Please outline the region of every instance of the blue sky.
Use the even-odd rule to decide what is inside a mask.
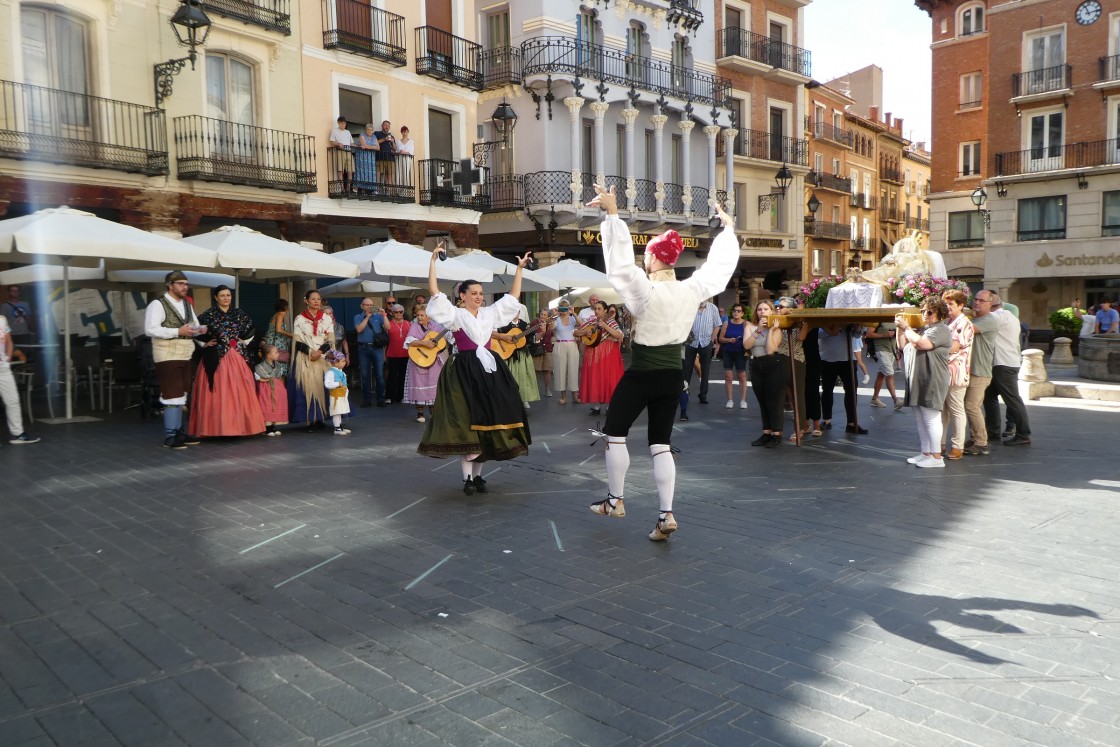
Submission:
[[[883,109],[904,118],[904,135],[914,141],[930,141],[931,21],[927,14],[917,8],[912,0],[815,0],[805,8],[804,46],[812,53],[812,74],[815,79],[823,82],[874,63],[883,69]]]

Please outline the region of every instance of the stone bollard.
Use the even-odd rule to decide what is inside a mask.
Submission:
[[[1055,387],[1053,383],[1049,382],[1043,361],[1044,351],[1037,349],[1022,350],[1022,363],[1018,377],[1018,383],[1020,395],[1024,400],[1033,400],[1054,395]]]
[[[1067,337],[1059,337],[1053,339],[1053,349],[1050,362],[1052,365],[1071,366],[1075,364],[1071,348],[1072,340]]]

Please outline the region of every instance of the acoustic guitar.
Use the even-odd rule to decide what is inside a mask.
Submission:
[[[498,338],[492,338],[490,342],[490,348],[492,352],[500,357],[504,360],[508,360],[513,354],[517,350],[525,347],[528,342],[528,336],[538,330],[541,324],[540,320],[535,320],[525,329],[512,334],[512,342],[507,342]],[[554,321],[554,318],[550,317],[549,322]]]
[[[604,330],[598,325],[599,320],[597,316],[594,316],[586,322],[580,325],[575,331],[576,334],[582,334],[583,345],[587,348],[594,348],[603,340]]]
[[[436,347],[430,348],[414,345],[408,346],[408,354],[413,363],[422,368],[428,368],[434,365],[440,352],[447,348],[447,337],[451,332],[447,329],[440,331],[431,330],[426,333],[423,340],[434,343]]]

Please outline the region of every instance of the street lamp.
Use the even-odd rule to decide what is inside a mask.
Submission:
[[[512,134],[517,122],[518,116],[504,98],[490,117],[494,127],[500,139],[495,141],[490,141],[475,143],[473,147],[474,163],[479,166],[484,165],[487,159],[487,153],[499,147],[504,148],[508,147]]]
[[[179,74],[189,61],[193,71],[195,67],[195,62],[198,56],[197,49],[205,44],[211,28],[211,21],[202,7],[202,0],[181,0],[181,5],[172,16],[170,21],[178,43],[189,49],[187,57],[170,60],[154,65],[155,81],[155,100],[157,107],[161,107],[163,100],[172,94],[173,76]]]
[[[775,182],[779,188],[779,196],[784,198],[788,188],[793,180],[793,175],[785,162],[783,162],[781,167],[775,175]],[[759,195],[759,213],[760,215],[771,208],[775,195],[774,193]]]
[[[990,211],[982,207],[985,203],[988,197],[986,191],[981,187],[979,187],[971,193],[970,199],[983,219],[986,228],[990,228]]]
[[[819,200],[814,193],[812,194],[807,204],[807,208],[815,220],[815,213],[820,209],[821,204]]]

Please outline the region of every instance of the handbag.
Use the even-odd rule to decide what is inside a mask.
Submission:
[[[372,345],[376,348],[384,348],[388,346],[390,339],[388,333],[381,331],[383,332],[375,332]]]
[[[278,356],[277,361],[281,363],[290,363],[290,352],[287,350],[278,350]]]

